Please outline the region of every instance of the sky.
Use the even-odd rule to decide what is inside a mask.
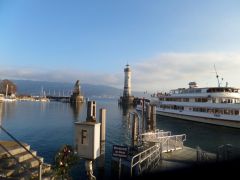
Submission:
[[[120,0],[50,0],[0,0],[0,79],[20,79],[65,82],[75,82],[78,78],[81,83],[99,84],[108,85],[119,88],[123,88],[124,76],[123,70],[126,64],[130,64],[132,72],[132,89],[136,91],[167,91],[174,88],[187,87],[189,82],[196,81],[200,87],[211,86],[217,86],[217,81],[214,66],[215,65],[220,78],[221,85],[224,86],[228,82],[229,86],[240,87],[240,6],[240,0]]]

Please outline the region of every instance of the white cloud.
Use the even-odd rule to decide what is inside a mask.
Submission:
[[[20,68],[12,67],[8,67],[8,68],[1,66],[0,69],[0,79],[6,79],[4,78],[13,79],[22,79],[31,80],[61,82],[74,82],[79,79],[81,83],[97,84],[112,85],[110,86],[122,87],[118,84],[122,84],[123,78],[121,74],[110,74],[104,73],[84,72],[80,72],[76,70],[60,69],[53,70],[47,69],[28,68],[24,67]]]
[[[135,90],[141,89],[144,90],[159,90],[165,91],[171,89],[182,87],[187,87],[187,84],[191,81],[195,81],[201,86],[217,86],[217,80],[215,76],[214,65],[215,63],[220,78],[224,78],[221,85],[225,85],[226,81],[228,81],[230,85],[237,87],[240,85],[240,79],[237,78],[240,77],[239,67],[240,69],[240,53],[164,53],[156,57],[137,63],[133,67],[133,84]]]
[[[224,85],[227,80],[230,86],[240,87],[240,53],[163,53],[156,56],[131,65],[132,73],[132,88],[136,91],[165,91],[176,88],[183,87],[187,87],[187,84],[191,81],[196,81],[201,86],[217,86],[217,81],[215,76],[214,65],[215,64],[220,77],[224,79],[222,84]],[[59,69],[54,70],[34,68],[19,68],[11,67],[7,68],[2,66],[0,68],[0,78],[39,80],[44,81],[75,82],[78,78],[81,83],[100,84],[109,85],[123,89],[123,81],[124,75],[123,71],[114,73],[106,73],[84,72],[76,70],[63,69],[59,70]]]

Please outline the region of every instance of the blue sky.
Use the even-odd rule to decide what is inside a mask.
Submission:
[[[0,0],[0,78],[24,79],[74,82],[79,78],[81,82],[97,84],[107,84],[117,87],[122,87],[123,81],[123,69],[126,62],[130,63],[133,73],[133,90],[146,88],[153,90],[163,89],[162,83],[166,89],[185,86],[188,81],[196,81],[201,82],[203,86],[210,85],[216,85],[213,72],[213,63],[217,68],[227,79],[231,85],[238,86],[240,82],[237,78],[232,78],[237,72],[240,65],[240,35],[240,1],[236,0],[125,0],[118,1],[110,0],[84,0],[50,0]]]

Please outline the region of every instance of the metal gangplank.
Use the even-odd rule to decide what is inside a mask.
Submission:
[[[139,135],[139,139],[144,143],[153,143],[154,145],[147,149],[137,154],[131,158],[131,177],[133,174],[133,169],[136,174],[140,174],[145,171],[148,170],[152,169],[157,166],[159,162],[162,158],[162,153],[167,152],[183,149],[183,142],[186,141],[186,134],[176,135],[171,135],[171,131],[160,131],[158,130],[154,132],[149,132]]]

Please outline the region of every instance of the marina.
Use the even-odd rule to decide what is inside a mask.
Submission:
[[[18,101],[14,103],[1,103],[2,113],[1,120],[1,124],[16,137],[23,142],[30,144],[32,148],[38,152],[39,156],[43,157],[45,163],[54,164],[54,157],[60,147],[65,144],[74,145],[74,122],[81,122],[87,118],[86,105],[85,103],[78,106],[72,106],[71,104],[58,102],[43,103],[38,103],[26,101]],[[196,158],[196,150],[198,146],[205,151],[216,155],[218,151],[219,146],[226,144],[230,144],[237,150],[239,150],[240,146],[238,138],[240,134],[239,130],[234,128],[222,127],[194,122],[186,121],[168,117],[161,116],[157,116],[156,127],[158,129],[162,129],[165,131],[171,131],[172,134],[186,134],[187,138],[184,142],[184,146],[183,150],[188,154],[191,152],[192,159]],[[118,176],[118,174],[114,174],[112,170],[112,147],[117,144],[131,146],[132,142],[131,137],[132,135],[130,127],[129,129],[128,113],[134,111],[133,107],[126,108],[124,109],[119,107],[117,100],[101,99],[97,99],[97,117],[100,108],[107,108],[106,127],[105,158],[104,159],[104,171],[99,171],[103,169],[97,166],[99,165],[98,158],[94,164],[94,173],[97,178],[105,177]],[[84,161],[82,161],[73,169],[72,174],[73,179],[77,179],[85,176]],[[163,165],[169,167],[172,161],[168,161],[170,158],[167,152],[166,162],[170,162]],[[9,140],[2,131],[0,134],[2,140]],[[181,155],[174,155],[173,158],[181,157]],[[24,123],[24,127],[20,125]],[[28,132],[24,130],[28,128]],[[55,136],[51,136],[54,132]],[[181,162],[184,158],[180,158]],[[184,154],[182,157],[186,157]],[[173,166],[177,166],[175,163]]]
[[[209,146],[204,142],[205,138],[190,140],[198,135],[196,130],[191,134],[195,124],[191,122],[185,127],[180,127],[187,122],[178,120],[182,116],[173,116],[161,113],[161,108],[182,113],[186,111],[185,107],[175,105],[172,109],[174,103],[184,101],[188,110],[194,109],[196,97],[206,103],[216,103],[221,100],[233,101],[225,96],[221,98],[214,96],[214,100],[204,101],[197,94],[195,98],[195,93],[204,93],[210,98],[209,92],[211,88],[197,88],[195,83],[189,83],[189,89],[176,90],[171,93],[155,97],[150,101],[132,96],[131,87],[131,69],[127,63],[125,70],[123,95],[118,99],[101,99],[84,101],[78,79],[74,85],[72,95],[66,99],[59,98],[52,102],[45,94],[31,101],[20,101],[10,102],[5,99],[0,102],[1,113],[0,118],[0,162],[1,178],[9,178],[25,180],[32,179],[45,180],[64,179],[82,177],[86,179],[129,178],[137,178],[143,175],[173,171],[195,167],[197,165],[214,164],[239,158],[240,152],[240,145],[237,136],[233,139],[220,140],[218,145],[216,140],[210,141],[210,137],[219,138],[208,134],[216,133],[203,128],[207,137]],[[165,117],[160,115],[169,116],[174,119],[167,119],[167,125],[173,121],[179,121],[178,125],[174,122],[170,127],[164,127]],[[239,93],[236,89],[226,88],[220,88],[222,92]],[[238,105],[238,93],[235,98],[231,96]],[[208,125],[196,123],[196,127]],[[226,138],[222,128],[220,134]],[[135,106],[137,101],[141,102],[141,105]],[[212,125],[211,127],[219,128],[219,126]],[[13,121],[18,124],[7,123]],[[214,93],[220,90],[215,88]],[[28,132],[21,130],[27,128]],[[231,143],[232,140],[236,140],[236,142]],[[240,133],[236,128],[236,133]]]
[[[108,1],[81,1],[77,0],[67,1],[39,1],[25,0],[23,1],[4,1],[0,3],[0,20],[1,24],[0,35],[0,180],[72,180],[149,179],[200,179],[224,177],[228,179],[238,178],[240,169],[240,84],[239,80],[240,72],[240,44],[239,35],[240,1],[233,0],[223,1],[195,1],[183,0],[161,1],[157,0],[149,2],[136,0]]]

